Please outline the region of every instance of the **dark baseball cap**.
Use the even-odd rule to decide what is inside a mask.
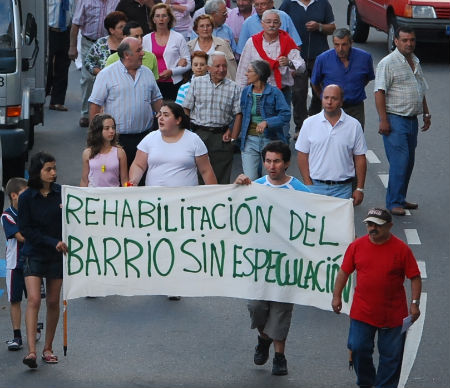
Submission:
[[[391,214],[387,209],[381,208],[373,208],[368,211],[367,217],[364,220],[364,222],[372,222],[378,225],[385,225],[383,224],[388,223],[392,222],[392,218]]]

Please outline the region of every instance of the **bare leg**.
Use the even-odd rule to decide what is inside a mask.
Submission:
[[[285,345],[286,339],[282,341],[274,340],[273,339],[274,349],[277,354],[278,353],[284,354],[285,349]]]
[[[46,296],[47,315],[46,320],[46,324],[45,341],[44,350],[52,350],[52,345],[55,334],[56,328],[58,323],[60,311],[60,293],[62,285],[62,279],[47,279],[46,284],[47,291]]]
[[[41,278],[36,276],[25,276],[25,281],[27,292],[27,304],[25,316],[27,339],[29,353],[33,352],[36,353],[36,331],[37,327],[38,313],[40,308],[41,300],[41,295],[40,291],[41,283]]]

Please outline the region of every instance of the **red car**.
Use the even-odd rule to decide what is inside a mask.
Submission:
[[[417,40],[423,42],[448,43],[450,38],[450,0],[348,0],[347,21],[354,41],[360,43],[364,42],[368,39],[369,29],[371,26],[387,33],[388,50],[391,51],[395,48],[394,43],[394,33],[397,27],[404,26],[412,27],[415,31]]]

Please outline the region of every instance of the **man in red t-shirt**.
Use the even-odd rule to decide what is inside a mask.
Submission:
[[[421,278],[417,263],[410,248],[390,232],[393,225],[391,214],[386,209],[374,208],[369,211],[364,221],[367,226],[368,234],[356,240],[347,248],[341,268],[337,276],[334,289],[332,303],[333,310],[339,314],[342,307],[341,294],[350,274],[356,269],[357,279],[350,315],[351,320],[348,341],[348,347],[352,353],[353,363],[357,377],[357,384],[361,387],[397,387],[400,375],[405,337],[405,333],[401,333],[403,319],[408,316],[408,310],[405,290],[403,285],[405,277],[411,280],[411,301],[409,311],[413,323],[420,315],[419,307],[421,290]],[[379,365],[376,372],[373,362],[374,338],[378,332]]]

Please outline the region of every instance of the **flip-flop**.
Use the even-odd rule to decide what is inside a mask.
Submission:
[[[52,350],[44,350],[42,354],[42,360],[46,363],[50,364],[54,364],[58,363],[58,358],[57,356],[53,354]]]
[[[23,364],[27,365],[30,368],[34,369],[38,367],[36,360],[36,354],[35,352],[31,352],[24,358],[23,359]],[[34,355],[34,357],[29,357],[32,355]]]

